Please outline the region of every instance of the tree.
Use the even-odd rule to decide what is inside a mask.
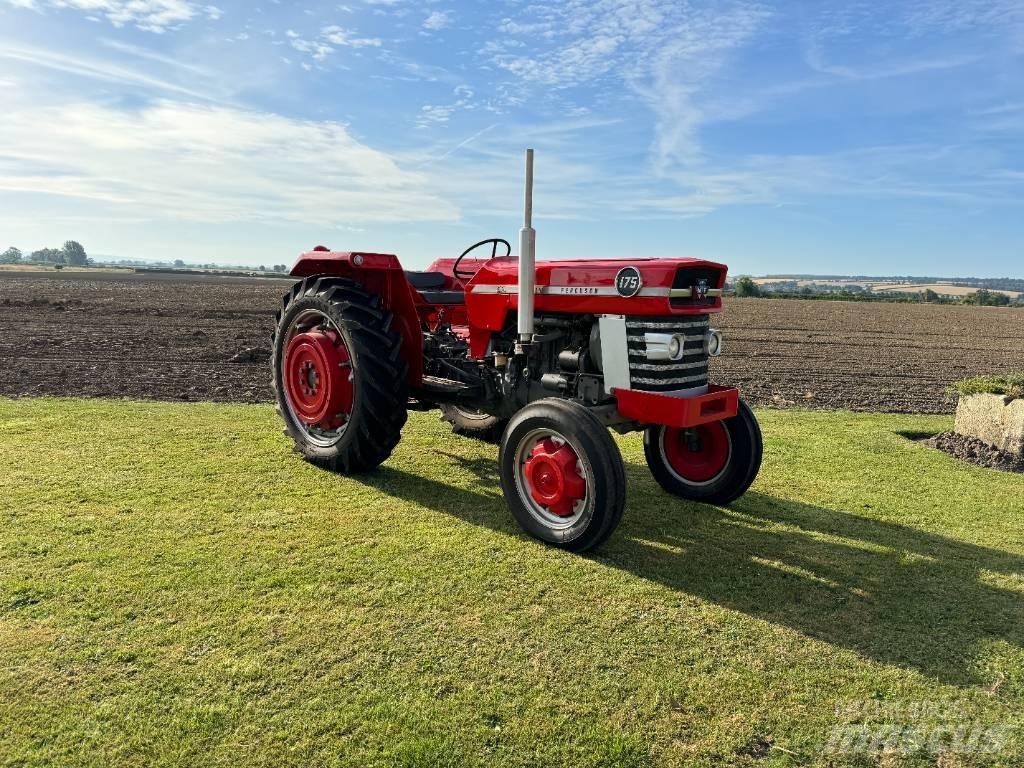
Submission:
[[[176,268],[183,268],[186,266],[185,262],[181,259],[175,259],[172,265]]]
[[[734,292],[737,297],[756,297],[762,295],[759,286],[749,277],[744,276],[739,278],[735,283]]]
[[[964,304],[983,306],[1006,306],[1010,304],[1010,299],[1009,295],[1001,292],[981,288],[978,291],[964,295],[960,301]]]
[[[76,241],[70,240],[65,242],[63,249],[64,259],[67,264],[75,266],[84,266],[88,264],[88,258],[84,247]]]
[[[48,248],[44,248],[33,252],[30,256],[30,260],[34,262],[40,262],[58,264],[64,264],[66,259],[63,251],[58,249]]]
[[[279,273],[287,273],[288,269],[287,265],[283,264],[273,265],[273,271]]]
[[[937,293],[933,290],[929,288],[924,290],[923,295],[923,300],[926,302],[934,302],[938,301],[939,297]]]
[[[22,252],[17,247],[10,247],[0,255],[0,263],[9,264],[15,264],[21,261],[22,257]]]

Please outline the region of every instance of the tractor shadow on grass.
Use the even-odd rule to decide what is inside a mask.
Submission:
[[[627,465],[630,489],[623,523],[609,542],[588,557],[600,563],[841,647],[873,660],[913,669],[948,684],[971,686],[985,683],[974,664],[980,643],[1003,640],[1017,651],[1024,646],[1024,596],[1019,589],[1024,557],[845,512],[750,492],[727,509],[686,502],[666,494],[652,482],[645,466]],[[361,481],[384,492],[475,524],[513,535],[522,535],[505,508],[494,460],[444,455],[472,478],[468,486],[450,485],[393,468],[384,468]],[[1002,578],[1017,589],[997,587],[992,581]]]
[[[631,477],[633,500],[618,534],[595,558],[599,561],[754,617],[787,627],[877,661],[917,670],[945,683],[969,687],[991,681],[980,676],[974,660],[984,642],[1004,641],[1018,651],[1024,646],[1024,596],[1019,589],[1019,574],[1024,573],[1024,557],[849,513],[750,492],[727,509],[651,497],[664,494]],[[998,579],[1018,589],[995,586]]]

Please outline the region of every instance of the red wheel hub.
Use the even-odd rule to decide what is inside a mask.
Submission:
[[[662,438],[665,458],[673,471],[683,479],[695,483],[703,483],[715,478],[727,465],[732,450],[727,429],[723,422],[719,421],[696,426],[694,435],[688,435],[687,430],[665,427]]]
[[[538,442],[525,463],[524,472],[531,496],[536,503],[546,508],[553,514],[564,517],[572,516],[576,505],[586,497],[586,482],[579,471],[579,457],[568,442],[560,443],[549,437]]]
[[[319,329],[295,335],[289,342],[284,353],[283,380],[288,400],[296,417],[305,424],[326,429],[336,429],[347,421],[351,412],[353,397],[352,371],[348,350],[339,332]]]

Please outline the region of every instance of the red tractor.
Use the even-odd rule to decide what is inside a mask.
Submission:
[[[620,452],[608,429],[622,433],[643,429],[646,462],[663,489],[685,499],[725,505],[744,493],[760,470],[762,441],[758,423],[736,389],[709,384],[707,363],[722,350],[722,334],[709,325],[710,316],[721,311],[726,266],[691,258],[535,261],[532,215],[532,150],[527,151],[526,222],[520,233],[519,258],[512,257],[510,243],[497,237],[476,243],[456,258],[438,259],[424,272],[405,271],[394,254],[335,252],[320,246],[300,257],[290,273],[302,279],[283,297],[273,344],[273,382],[278,410],[298,452],[311,462],[342,474],[369,471],[387,459],[400,439],[408,410],[438,407],[457,432],[500,440],[499,467],[504,494],[512,514],[528,534],[573,552],[587,550],[603,543],[619,524],[625,504],[626,476]],[[488,258],[470,258],[477,250],[487,247]]]

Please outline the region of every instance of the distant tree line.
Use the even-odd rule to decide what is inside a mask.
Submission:
[[[740,297],[758,297],[904,303],[961,304],[983,306],[1024,306],[1024,293],[1020,294],[1015,302],[1008,294],[984,288],[957,298],[941,296],[932,289],[916,292],[891,292],[881,291],[869,292],[858,286],[844,286],[841,290],[832,286],[815,284],[800,286],[795,280],[781,283],[773,282],[771,290],[763,287],[746,275],[737,279],[733,288],[734,295]]]
[[[248,270],[262,272],[286,273],[290,270],[286,264],[274,265],[268,268],[266,265],[261,265],[252,267],[229,265],[220,265],[219,264],[201,264],[191,265],[192,268],[211,269],[219,269]],[[191,267],[180,259],[176,259],[173,263],[174,269],[183,269]],[[158,266],[161,263],[157,262]]]
[[[26,254],[19,248],[12,246],[0,253],[0,264],[50,264],[58,267],[65,266],[84,266],[96,264],[94,260],[88,256],[83,246],[77,241],[69,240],[60,248],[45,248]],[[102,263],[129,266],[171,266],[175,269],[203,269],[208,270],[223,269],[246,270],[287,274],[290,268],[285,264],[277,264],[270,267],[263,265],[256,267],[225,265],[210,263],[189,265],[181,258],[168,262],[155,262],[137,259],[106,259]]]
[[[827,275],[794,274],[776,275],[769,274],[764,276],[773,280],[814,281],[826,280],[831,281],[839,280],[865,282],[890,282],[910,284],[925,284],[948,283],[969,287],[1020,292],[1024,292],[1024,278],[997,277],[999,278],[912,276]]]
[[[83,247],[78,241],[70,240],[65,242],[63,248],[43,248],[26,255],[19,249],[15,247],[10,247],[0,255],[0,263],[7,264],[32,263],[42,263],[63,266],[85,266],[92,263]]]

